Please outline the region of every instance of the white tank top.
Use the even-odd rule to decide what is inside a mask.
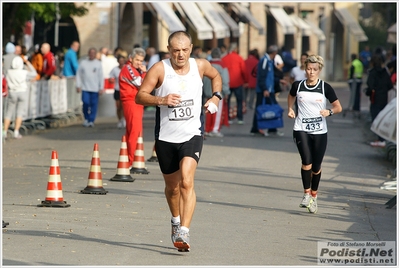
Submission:
[[[324,81],[320,80],[318,82],[314,87],[310,87],[305,84],[306,80],[303,80],[299,83],[297,91],[296,100],[298,108],[297,116],[295,120],[294,126],[294,130],[299,131],[304,131],[311,134],[323,134],[327,132],[327,126],[326,119],[320,113],[321,110],[326,109],[326,100],[324,89]]]
[[[158,106],[158,111],[156,114],[155,136],[160,140],[173,143],[181,143],[189,140],[196,135],[201,135],[202,90],[202,80],[199,74],[197,63],[194,58],[189,58],[190,69],[186,75],[178,75],[172,67],[169,59],[162,60],[164,67],[164,80],[161,86],[155,90],[155,95],[158,96],[163,97],[169,94],[176,93],[181,96],[181,103],[177,106]]]

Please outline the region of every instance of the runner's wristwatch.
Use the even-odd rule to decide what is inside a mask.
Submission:
[[[331,110],[333,109],[328,109],[329,113],[329,116],[331,116],[335,113]]]
[[[219,93],[221,92],[215,92],[211,95],[213,96],[217,96],[215,97],[219,98],[220,101],[222,98],[221,94]]]

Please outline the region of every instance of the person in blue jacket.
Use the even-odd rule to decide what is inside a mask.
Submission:
[[[70,47],[66,53],[64,59],[63,76],[68,77],[75,77],[78,69],[78,61],[77,52],[79,49],[80,45],[78,41],[73,41]]]
[[[274,80],[275,80],[274,73],[274,58],[278,52],[278,48],[275,44],[268,47],[266,54],[258,62],[257,74],[256,91],[256,107],[262,104],[263,98],[266,98],[266,103],[269,104],[273,103],[277,103],[275,96],[274,85],[275,85]],[[284,133],[279,131],[276,129],[269,129],[267,130],[259,129],[257,124],[256,111],[254,114],[252,127],[250,133],[253,135],[259,133],[265,136],[269,136],[269,134],[276,134],[281,137]]]

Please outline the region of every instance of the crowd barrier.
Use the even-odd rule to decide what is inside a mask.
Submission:
[[[28,82],[28,98],[26,110],[27,112],[23,118],[23,122],[21,129],[26,132],[31,129],[43,129],[49,127],[58,127],[63,124],[69,124],[81,117],[81,93],[76,92],[75,78],[62,78],[58,79],[42,80]],[[3,98],[3,112],[6,108],[7,104],[7,98]],[[12,124],[9,128],[13,128]]]

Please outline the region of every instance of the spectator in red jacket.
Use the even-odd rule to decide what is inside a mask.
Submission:
[[[257,49],[255,48],[249,52],[248,58],[245,61],[248,79],[248,83],[246,87],[245,88],[245,95],[244,99],[247,105],[250,109],[254,109],[256,92],[255,87],[256,89],[256,81],[257,65],[259,61],[259,53]]]
[[[134,48],[131,55],[129,55],[127,63],[122,68],[119,75],[119,81],[120,99],[122,102],[123,112],[126,122],[126,136],[128,156],[128,160],[131,168],[133,163],[138,139],[143,130],[143,124],[144,106],[136,103],[135,98],[141,86],[142,82],[146,75],[147,69],[144,64],[145,50],[141,48]]]
[[[237,124],[244,124],[243,117],[243,112],[244,90],[244,85],[246,86],[248,80],[245,62],[243,58],[238,54],[238,48],[237,43],[231,43],[230,47],[230,51],[227,55],[222,58],[222,61],[228,70],[230,79],[230,89],[231,93],[228,98],[227,103],[228,108],[230,111],[230,100],[233,93],[235,94],[237,105]],[[229,123],[232,123],[230,116],[229,112]]]
[[[41,52],[43,56],[43,63],[42,76],[41,78],[46,80],[50,79],[52,75],[53,75],[57,68],[54,55],[50,50],[51,46],[47,43],[43,43],[41,47]]]

